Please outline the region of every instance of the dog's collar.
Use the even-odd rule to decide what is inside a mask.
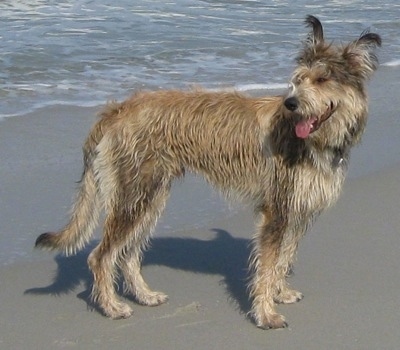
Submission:
[[[340,167],[344,161],[344,159],[340,154],[336,154],[338,155],[335,155],[332,161],[332,167],[335,168]]]
[[[333,151],[332,168],[337,168],[342,166],[343,164],[344,166],[345,158],[347,157],[348,151],[344,148],[334,148]]]

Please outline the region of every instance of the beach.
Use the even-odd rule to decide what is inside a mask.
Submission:
[[[218,196],[201,180],[190,178],[177,186],[160,227],[156,229],[151,250],[145,254],[143,273],[151,287],[166,292],[170,297],[168,303],[158,307],[143,307],[128,299],[134,307],[134,316],[126,320],[110,320],[102,316],[88,301],[92,279],[86,264],[87,256],[101,233],[99,228],[93,243],[75,256],[69,257],[33,250],[35,239],[42,232],[58,229],[65,224],[82,168],[81,146],[98,112],[98,107],[51,106],[37,110],[27,115],[3,119],[0,123],[0,247],[0,349],[226,349],[397,349],[400,339],[397,331],[400,326],[399,307],[400,271],[397,266],[400,241],[399,229],[400,165],[399,116],[393,101],[398,101],[399,67],[381,67],[370,84],[370,117],[363,143],[353,152],[348,179],[339,202],[320,217],[300,245],[291,285],[304,293],[305,297],[299,304],[278,306],[278,311],[285,315],[289,324],[288,329],[264,331],[257,328],[246,315],[250,307],[246,290],[246,266],[251,235],[254,230],[253,214],[249,208],[236,206],[215,212],[208,205],[221,206]],[[188,216],[197,217],[203,215],[208,219],[198,218],[193,226],[187,221],[175,221],[181,214],[181,208],[185,208]]]

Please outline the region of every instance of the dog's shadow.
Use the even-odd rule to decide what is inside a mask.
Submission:
[[[250,307],[246,291],[247,269],[247,262],[250,251],[248,239],[238,238],[233,237],[229,232],[219,229],[211,229],[216,235],[213,240],[202,240],[190,238],[168,238],[157,237],[152,240],[151,249],[145,253],[143,266],[157,265],[166,266],[176,269],[197,273],[216,274],[222,276],[221,283],[226,289],[228,299],[236,305],[240,311],[247,313]],[[93,308],[97,307],[90,302],[90,291],[93,279],[86,262],[89,253],[95,247],[92,243],[88,248],[71,257],[60,255],[56,256],[57,269],[52,283],[48,286],[28,289],[24,294],[41,294],[60,295],[70,293],[82,283],[86,290],[77,295]]]

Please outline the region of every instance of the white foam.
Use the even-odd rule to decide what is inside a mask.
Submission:
[[[235,86],[235,90],[240,91],[245,91],[264,90],[277,90],[286,89],[288,85],[289,84],[279,83],[272,83],[270,84],[247,84],[237,85]]]
[[[278,90],[283,90],[287,89],[288,85],[289,84],[277,83],[273,83],[269,84],[239,84],[231,86],[225,87],[209,87],[205,88],[209,91],[218,92],[231,92],[235,91],[240,92],[265,91]]]
[[[392,60],[388,62],[386,62],[380,65],[384,66],[395,67],[400,66],[400,59],[394,59],[396,60]]]
[[[14,113],[0,113],[0,120],[8,118],[22,116],[27,115],[36,111],[47,107],[58,106],[63,106],[80,107],[87,108],[103,106],[109,100],[104,99],[102,100],[92,100],[88,101],[78,100],[68,101],[60,100],[44,101],[33,104],[29,107],[23,108],[18,109],[18,111]]]

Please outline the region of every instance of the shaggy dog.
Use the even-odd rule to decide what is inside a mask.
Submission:
[[[345,45],[336,46],[324,41],[322,25],[316,17],[308,16],[305,23],[312,29],[297,59],[298,65],[293,74],[289,90],[284,96],[248,97],[234,92],[178,91],[140,92],[124,102],[109,105],[91,131],[84,146],[84,169],[80,188],[69,223],[59,233],[43,233],[36,241],[36,247],[59,250],[72,255],[89,241],[101,210],[106,212],[103,239],[89,255],[88,264],[94,276],[92,296],[106,315],[112,318],[126,318],[132,315],[132,308],[117,297],[114,286],[119,270],[123,274],[127,291],[133,294],[138,302],[145,305],[158,305],[167,301],[167,295],[150,289],[141,275],[141,260],[152,230],[164,208],[173,181],[189,171],[203,175],[207,181],[230,197],[241,197],[251,201],[260,219],[254,236],[250,265],[252,276],[249,287],[252,304],[251,314],[257,326],[265,329],[286,327],[285,318],[275,311],[275,303],[293,303],[302,299],[302,293],[289,288],[286,277],[292,265],[298,242],[315,218],[338,198],[345,176],[351,148],[360,141],[367,121],[367,96],[364,85],[379,64],[373,50],[382,43],[378,34],[365,32],[357,39]]]

